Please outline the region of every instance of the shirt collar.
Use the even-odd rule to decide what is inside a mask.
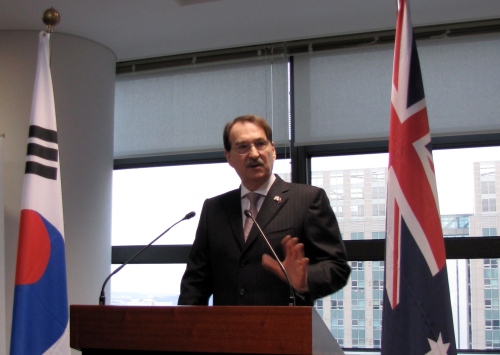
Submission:
[[[258,193],[264,196],[266,196],[272,185],[276,179],[276,177],[273,173],[270,177],[262,186],[260,186],[258,190],[252,191]],[[248,190],[242,183],[241,188],[241,196],[242,198],[251,190]]]

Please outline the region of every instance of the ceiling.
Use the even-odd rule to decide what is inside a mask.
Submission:
[[[112,50],[119,61],[124,61],[244,46],[394,29],[397,9],[396,0],[49,0],[0,0],[0,30],[45,30],[42,20],[43,12],[53,6],[60,14],[61,19],[54,32],[75,35],[98,42]],[[416,27],[494,19],[500,19],[500,0],[411,0],[412,23]]]

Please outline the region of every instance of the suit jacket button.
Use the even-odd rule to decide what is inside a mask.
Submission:
[[[246,266],[246,260],[244,259],[243,258],[240,262],[240,266],[242,267]]]
[[[245,295],[245,289],[241,288],[243,289],[239,289],[241,290],[239,292],[241,296]]]

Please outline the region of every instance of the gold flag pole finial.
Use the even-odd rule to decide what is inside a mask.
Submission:
[[[53,32],[55,26],[59,23],[60,19],[60,17],[59,12],[52,7],[52,8],[46,10],[43,15],[42,19],[43,21],[46,26],[46,32],[51,33]]]

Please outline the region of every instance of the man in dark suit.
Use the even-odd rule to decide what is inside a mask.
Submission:
[[[206,305],[213,294],[213,305],[289,305],[290,289],[286,277],[256,225],[250,226],[248,236],[244,235],[244,228],[247,218],[242,211],[253,209],[255,218],[278,255],[287,273],[297,305],[313,305],[314,300],[333,293],[345,286],[350,273],[345,251],[337,221],[324,190],[313,186],[288,183],[272,173],[276,152],[270,127],[263,118],[256,116],[241,116],[226,125],[223,136],[226,159],[240,177],[242,183],[240,188],[206,200],[203,206],[196,235],[181,284],[181,292],[178,305]],[[249,199],[252,191],[258,197],[254,207]]]

